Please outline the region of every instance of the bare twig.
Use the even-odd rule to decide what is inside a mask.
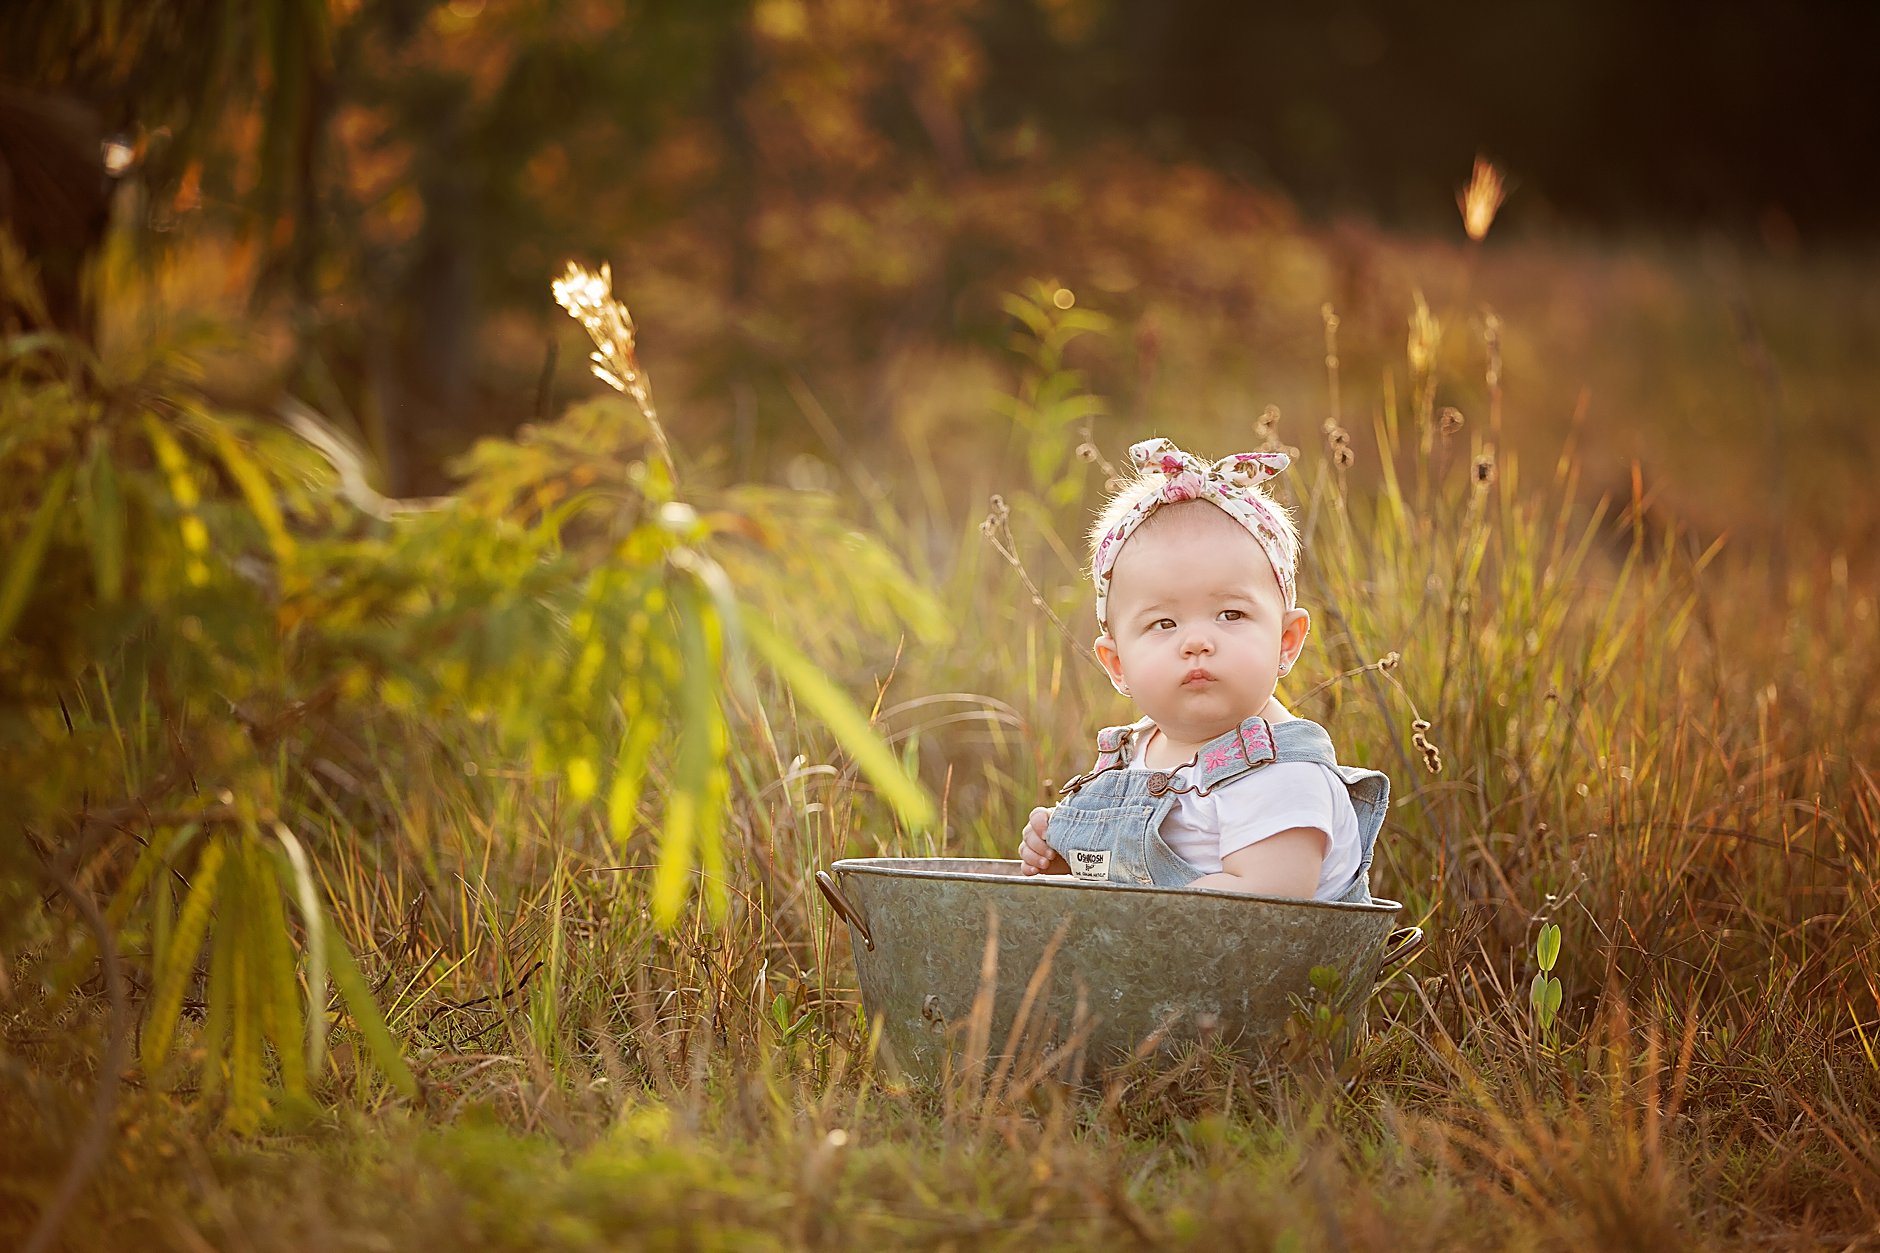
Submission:
[[[1043,612],[1052,625],[1071,647],[1072,651],[1094,665],[1100,665],[1051,608],[1024,566],[1010,532],[1010,510],[1001,496],[995,495],[991,499],[991,509],[980,527],[981,533],[1014,570],[1025,587],[1033,604]]]

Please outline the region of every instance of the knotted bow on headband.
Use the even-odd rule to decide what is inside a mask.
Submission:
[[[1290,527],[1285,526],[1277,514],[1278,507],[1255,489],[1290,465],[1290,457],[1281,452],[1237,453],[1209,464],[1182,450],[1164,437],[1139,442],[1129,449],[1130,460],[1147,476],[1161,475],[1161,482],[1147,489],[1098,540],[1092,560],[1092,575],[1096,590],[1096,614],[1101,630],[1108,632],[1107,607],[1114,564],[1127,538],[1162,505],[1191,500],[1207,500],[1241,524],[1258,542],[1272,566],[1287,608],[1295,607],[1294,566],[1296,550]]]

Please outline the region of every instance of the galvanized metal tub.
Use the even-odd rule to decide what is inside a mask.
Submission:
[[[1217,1041],[1249,1055],[1274,1039],[1300,1004],[1325,1003],[1346,1022],[1333,1046],[1342,1052],[1362,1030],[1366,1007],[1381,975],[1410,957],[1423,942],[1419,928],[1393,929],[1402,907],[1391,900],[1361,906],[1022,875],[1018,860],[865,858],[840,860],[816,877],[831,905],[849,926],[864,1009],[881,1036],[883,1059],[908,1077],[930,1081],[969,1065],[1025,1064],[1076,1082],[1110,1060],[1191,1040]],[[1337,973],[1333,990],[1315,989],[1311,972],[1322,967]]]

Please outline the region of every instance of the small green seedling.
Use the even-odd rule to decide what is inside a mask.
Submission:
[[[1342,973],[1334,967],[1318,966],[1309,971],[1310,997],[1293,997],[1294,1009],[1284,1028],[1289,1045],[1296,1056],[1305,1056],[1334,1046],[1346,1028],[1347,1015],[1333,1007],[1344,981]]]
[[[1531,985],[1530,1000],[1537,1022],[1543,1031],[1551,1037],[1562,1002],[1563,995],[1561,982],[1551,974],[1559,955],[1561,944],[1561,933],[1558,925],[1550,923],[1542,927],[1536,942],[1536,956],[1540,968]]]
[[[1342,973],[1336,968],[1322,965],[1313,967],[1310,971],[1308,977],[1310,985],[1315,991],[1328,1000],[1336,996],[1343,983]]]
[[[790,1000],[784,993],[778,993],[771,1006],[771,1018],[781,1044],[787,1053],[792,1050],[814,1021],[814,1013],[806,1009],[792,1021]]]

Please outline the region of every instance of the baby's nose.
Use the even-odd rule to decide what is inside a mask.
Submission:
[[[1200,630],[1190,630],[1184,642],[1184,655],[1211,653],[1212,649],[1211,640],[1207,632]]]

